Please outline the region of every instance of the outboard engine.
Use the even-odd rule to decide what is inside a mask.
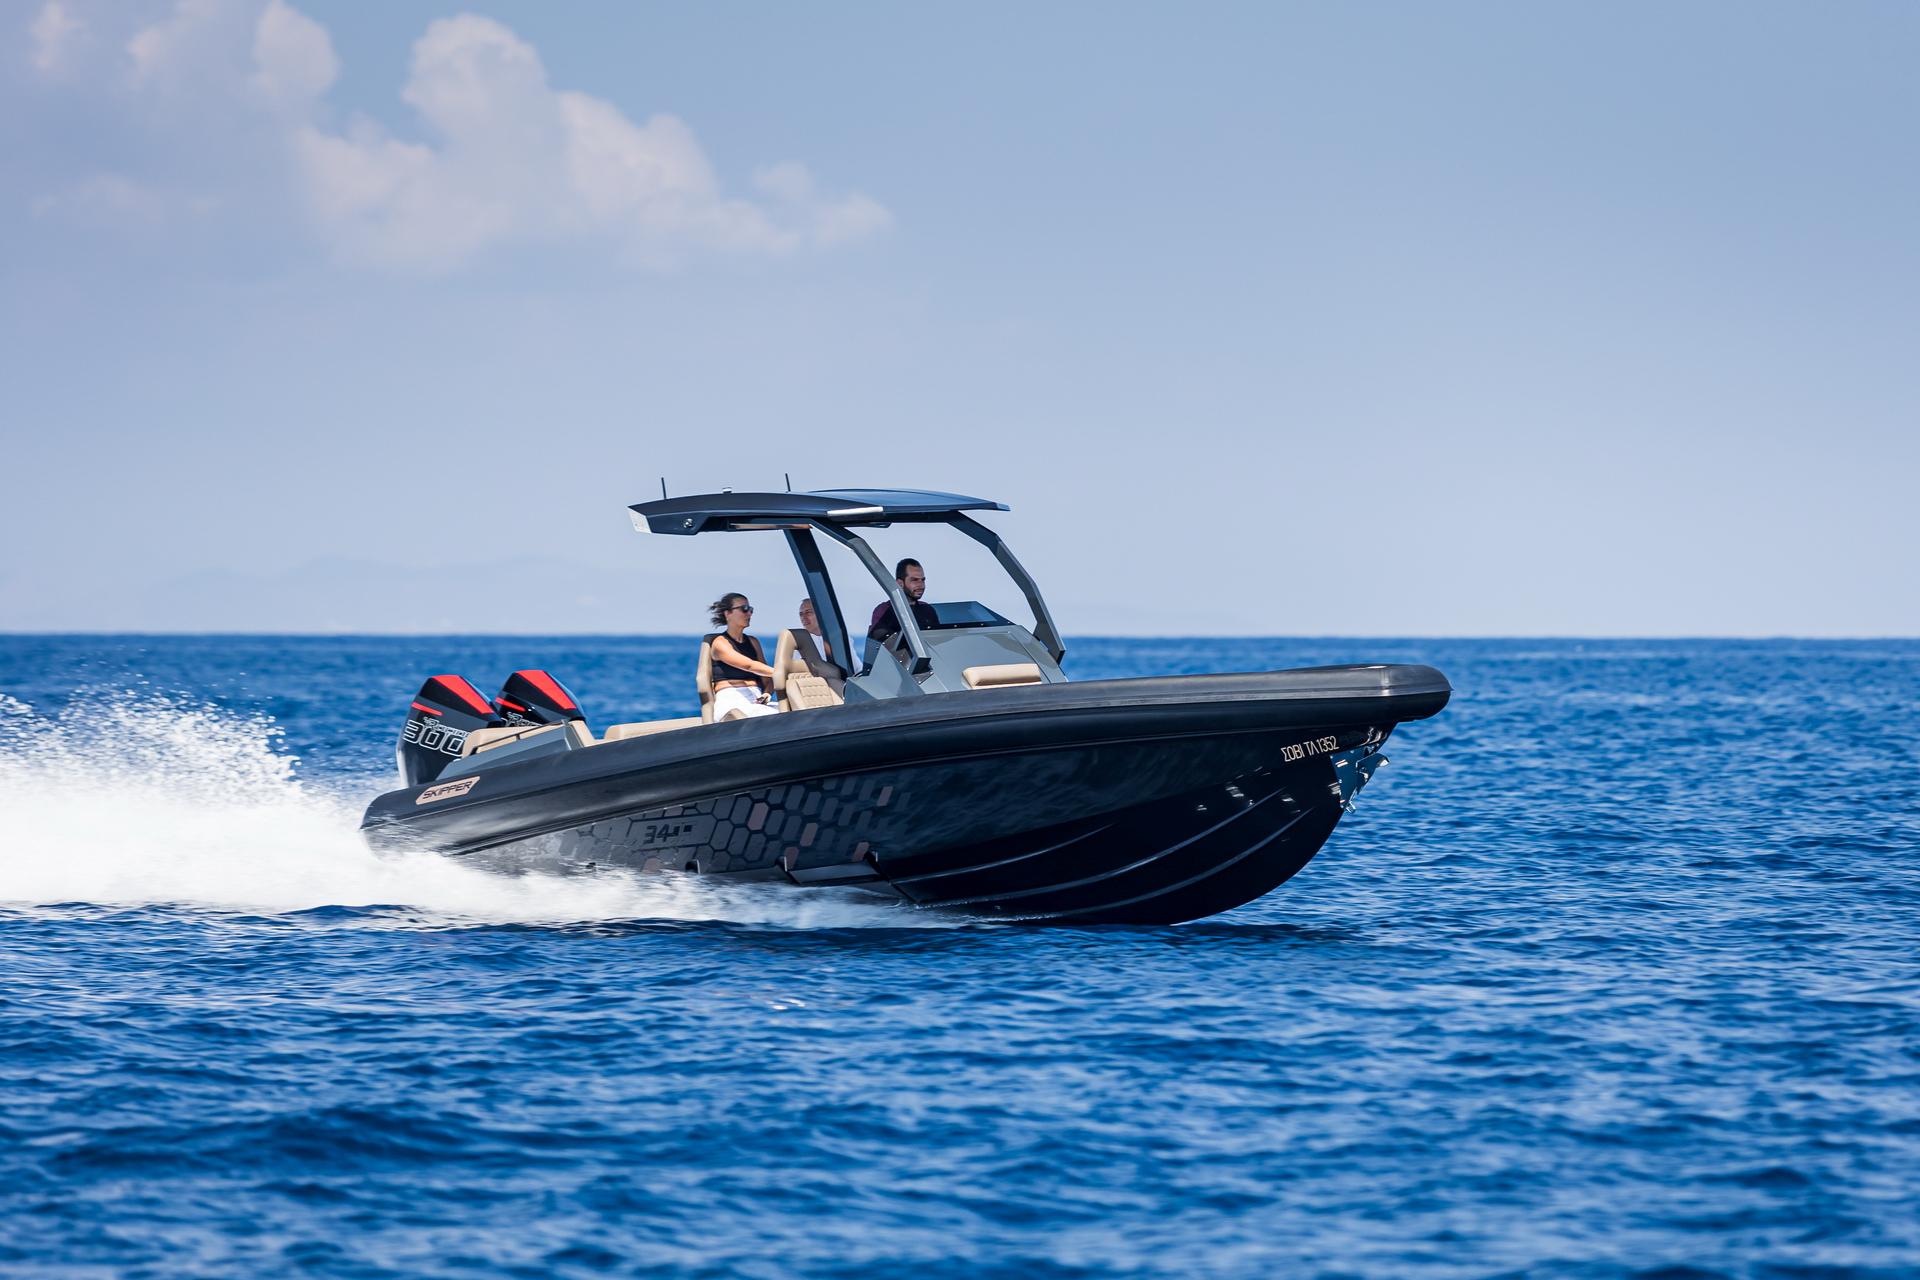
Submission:
[[[536,725],[559,724],[569,720],[585,721],[584,713],[567,687],[547,672],[540,670],[518,670],[510,675],[493,705],[505,722],[511,725]]]
[[[404,786],[415,787],[434,781],[448,764],[460,757],[469,732],[485,727],[500,727],[504,722],[494,708],[480,692],[461,675],[431,676],[414,699],[397,746],[397,761]]]

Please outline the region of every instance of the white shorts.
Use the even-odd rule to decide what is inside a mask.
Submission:
[[[762,702],[757,699],[759,690],[742,687],[730,687],[715,691],[713,707],[715,722],[725,719],[777,714],[779,710],[777,703],[772,701]]]

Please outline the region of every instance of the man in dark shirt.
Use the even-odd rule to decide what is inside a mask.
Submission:
[[[921,602],[927,585],[923,569],[917,560],[909,558],[900,560],[896,567],[896,581],[910,602],[915,622],[921,628],[931,627],[936,622],[937,616],[932,606]],[[883,644],[901,630],[892,602],[884,601],[874,610],[867,635],[870,639]]]

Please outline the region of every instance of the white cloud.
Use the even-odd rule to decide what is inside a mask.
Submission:
[[[63,0],[47,0],[28,29],[33,45],[31,60],[36,70],[44,74],[54,74],[62,68],[69,48],[82,30],[82,25],[72,14]]]
[[[404,144],[365,124],[346,136],[308,128],[298,142],[312,207],[326,232],[351,256],[444,268],[495,244],[601,237],[638,262],[666,263],[690,250],[777,253],[848,240],[883,229],[891,219],[879,204],[860,194],[834,200],[819,193],[801,165],[777,166],[781,173],[796,173],[766,206],[726,195],[690,129],[674,115],[656,115],[638,124],[603,98],[552,89],[537,52],[504,26],[487,18],[467,15],[433,22],[415,46],[411,74],[401,96],[418,114],[434,142],[425,146]]]
[[[176,0],[174,9],[164,20],[139,28],[125,44],[132,84],[143,89],[207,93],[221,91],[235,32],[244,30],[247,14],[223,0]]]
[[[255,93],[283,110],[308,112],[335,82],[340,65],[325,27],[278,0],[271,0],[256,23],[252,45],[253,71],[249,82]]]
[[[875,234],[891,224],[889,212],[866,195],[826,193],[804,166],[788,161],[756,172],[751,196],[729,195],[687,123],[664,113],[637,122],[606,99],[552,87],[538,51],[497,21],[469,14],[433,21],[416,43],[400,100],[412,112],[411,130],[395,130],[360,115],[340,123],[326,100],[342,69],[326,27],[280,0],[176,0],[169,14],[130,33],[112,83],[102,84],[148,132],[170,127],[183,159],[176,174],[143,174],[140,182],[158,188],[219,180],[250,187],[274,209],[293,209],[321,243],[348,260],[411,269],[450,270],[496,248],[533,244],[598,245],[637,265],[669,265],[699,253],[776,255],[832,246]],[[33,31],[51,66],[78,22],[60,0],[44,9]],[[247,204],[232,191],[194,193],[223,207]],[[112,183],[91,174],[96,194]],[[147,154],[168,150],[156,137]]]
[[[891,222],[891,215],[884,207],[862,194],[854,193],[836,200],[824,198],[807,168],[792,161],[760,168],[754,175],[754,186],[775,199],[811,228],[812,239],[822,244],[832,244],[860,238],[885,229]]]

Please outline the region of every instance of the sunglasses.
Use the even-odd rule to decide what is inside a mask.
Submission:
[[[744,604],[731,607],[728,611],[742,611],[751,614],[754,612],[753,606]]]

